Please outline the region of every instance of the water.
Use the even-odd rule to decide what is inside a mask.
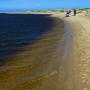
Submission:
[[[24,47],[29,44],[30,45],[36,41],[36,40],[40,39],[43,35],[44,34],[47,32],[48,32],[48,28],[52,26],[53,24],[53,20],[50,18],[48,18],[48,15],[32,14],[0,14],[0,61],[2,61],[6,60],[12,56],[12,54],[14,54],[23,50]]]
[[[48,17],[48,15],[40,15],[32,14],[34,15],[28,14],[30,15],[22,14],[24,15],[20,14],[16,15],[17,14],[1,14],[0,29],[1,27],[0,40],[0,58],[1,61],[5,61],[0,67],[0,89],[9,90],[64,90],[65,84],[62,82],[65,81],[64,77],[65,75],[64,68],[66,64],[65,64],[64,60],[63,60],[66,42],[66,31],[64,27],[64,23],[63,20],[56,18],[53,17],[53,18]]]

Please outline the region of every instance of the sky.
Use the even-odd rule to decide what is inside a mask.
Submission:
[[[53,9],[68,8],[90,8],[90,0],[0,0],[0,10],[4,11],[8,11],[12,10],[10,11],[17,10],[38,10]]]

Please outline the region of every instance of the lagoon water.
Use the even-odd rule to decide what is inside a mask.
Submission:
[[[21,52],[22,50],[26,45],[34,43],[35,41],[41,38],[43,37],[41,36],[47,32],[49,27],[52,26],[53,22],[54,21],[50,18],[48,18],[48,15],[27,14],[0,14],[0,61],[7,60],[7,59],[12,57],[12,55],[18,52]]]
[[[66,74],[64,70],[66,64],[64,60],[65,47],[66,43],[66,32],[64,27],[64,23],[62,19],[55,18],[50,16],[46,14],[0,14],[0,89],[3,90],[67,90],[64,88],[66,88],[64,83],[62,83],[62,81],[64,82],[65,81],[65,77],[64,77]]]

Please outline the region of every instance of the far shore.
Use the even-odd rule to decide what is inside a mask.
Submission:
[[[52,15],[56,16],[54,15],[60,16],[58,15],[63,16],[65,16],[66,12],[66,9],[61,9],[63,10],[34,10],[28,11],[30,10],[26,11],[22,11],[12,12],[0,12],[0,14],[44,14]],[[83,14],[81,15],[90,15],[90,9],[89,8],[85,8],[83,9],[77,9],[77,14],[79,15]],[[72,8],[72,10],[73,10],[73,9]]]

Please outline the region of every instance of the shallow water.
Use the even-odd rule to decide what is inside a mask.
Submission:
[[[0,25],[2,26],[1,37],[0,35],[1,49],[0,47],[1,53],[1,61],[5,61],[1,67],[0,65],[0,89],[7,90],[65,90],[66,86],[63,82],[65,81],[65,66],[66,64],[64,60],[63,59],[67,56],[64,55],[65,51],[66,41],[66,31],[64,27],[64,23],[61,19],[48,17],[48,15],[5,15],[1,15],[2,19],[1,21],[4,22]],[[9,17],[10,18],[12,19],[9,20]],[[9,22],[8,24],[7,19]],[[4,20],[5,22],[2,21]],[[5,27],[3,26],[6,25]]]

